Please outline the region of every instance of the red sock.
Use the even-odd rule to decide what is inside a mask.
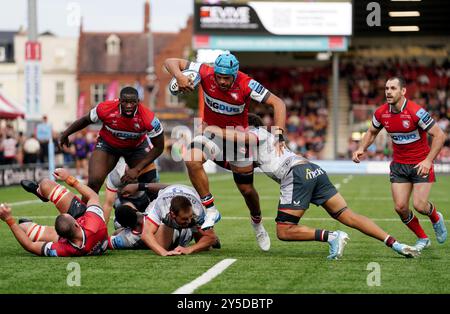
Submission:
[[[432,205],[432,209],[431,209],[429,214],[428,215],[430,219],[433,224],[439,221],[440,218],[435,207],[431,202],[430,205],[431,207]]]
[[[428,238],[420,224],[418,218],[411,212],[410,216],[408,218],[407,222],[404,221],[405,225],[412,231],[415,233],[418,238]]]

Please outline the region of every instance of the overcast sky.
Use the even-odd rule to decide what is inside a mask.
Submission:
[[[36,0],[38,9],[38,32],[51,31],[57,35],[75,37],[79,33],[78,21],[79,11],[83,19],[83,26],[85,31],[139,31],[143,29],[144,0]],[[154,31],[162,31],[175,32],[185,26],[188,16],[193,14],[193,0],[151,0],[151,26]],[[28,0],[0,0],[0,31],[10,30],[15,31],[21,26],[27,27],[27,6]]]

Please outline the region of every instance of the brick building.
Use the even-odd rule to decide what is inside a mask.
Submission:
[[[165,57],[188,57],[191,48],[192,34],[192,17],[188,21],[186,26],[178,33],[172,33],[150,32],[150,3],[146,1],[144,7],[144,23],[142,32],[113,32],[109,33],[99,32],[85,32],[81,24],[79,39],[77,76],[80,98],[78,112],[78,116],[87,113],[89,109],[107,98],[108,87],[116,87],[111,89],[115,91],[114,97],[117,97],[121,87],[130,85],[135,87],[139,87],[140,95],[143,99],[143,103],[158,111],[170,107],[175,108],[183,106],[168,93],[167,86],[171,78],[162,67]]]

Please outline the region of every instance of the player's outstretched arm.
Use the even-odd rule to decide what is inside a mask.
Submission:
[[[62,132],[58,140],[58,146],[62,148],[64,144],[67,148],[69,144],[68,137],[72,134],[78,131],[83,129],[89,125],[93,123],[90,118],[90,114],[88,114],[73,122],[66,130]]]
[[[88,200],[87,202],[87,206],[96,205],[100,207],[100,202],[98,194],[86,185],[81,183],[74,177],[69,174],[68,170],[61,168],[56,168],[53,174],[55,178],[66,182],[70,186],[74,187],[83,197]]]
[[[6,222],[9,226],[12,232],[17,240],[21,245],[24,249],[31,253],[38,255],[43,255],[43,247],[45,244],[45,242],[32,242],[25,232],[20,228],[18,224],[16,224],[15,220],[12,215],[11,207],[6,204],[0,204],[0,219]]]
[[[217,242],[217,237],[215,234],[214,229],[203,230],[199,228],[197,235],[198,239],[198,241],[194,244],[188,247],[185,247],[179,246],[174,250],[183,254],[189,254],[196,253],[198,252],[207,250]]]
[[[353,153],[352,159],[355,163],[359,163],[361,161],[360,159],[365,152],[366,152],[368,147],[372,144],[377,136],[381,130],[376,128],[372,125],[371,124],[368,130],[364,135],[357,150]]]
[[[182,253],[172,251],[168,251],[158,243],[158,242],[155,235],[159,227],[151,223],[148,222],[144,224],[144,227],[142,232],[141,239],[146,245],[149,248],[157,254],[161,256],[165,256],[178,255]]]

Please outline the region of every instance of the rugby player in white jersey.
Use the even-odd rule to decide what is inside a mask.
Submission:
[[[231,129],[224,129],[209,127],[206,132],[210,132],[211,136],[221,136],[227,139],[233,139],[239,143],[249,145],[250,154],[258,167],[267,175],[280,184],[280,198],[276,220],[277,225],[276,229],[278,239],[285,241],[312,241],[329,242],[329,252],[328,259],[339,259],[343,254],[343,250],[349,239],[348,234],[343,231],[331,231],[312,228],[298,224],[301,218],[311,203],[322,206],[332,217],[342,223],[376,239],[382,241],[396,252],[407,257],[415,257],[419,255],[419,251],[413,247],[400,243],[368,218],[352,211],[347,205],[345,200],[330,181],[325,171],[315,164],[285,148],[281,154],[276,149],[275,144],[277,140],[275,136],[264,128],[262,120],[255,114],[249,114],[249,129],[245,132],[238,131]],[[213,152],[215,147],[209,147]]]
[[[109,238],[109,249],[126,249],[149,248],[159,255],[163,256],[194,253],[210,249],[212,247],[219,248],[220,244],[213,228],[206,230],[200,228],[205,219],[206,211],[197,192],[193,188],[183,185],[169,185],[149,183],[129,184],[122,191],[123,196],[133,195],[138,191],[147,191],[152,194],[157,193],[157,198],[146,208],[144,213],[139,212],[137,208],[130,202],[123,203],[116,207],[115,213],[117,222],[123,227]],[[196,243],[188,246],[193,238]],[[215,222],[220,221],[220,213]]]

